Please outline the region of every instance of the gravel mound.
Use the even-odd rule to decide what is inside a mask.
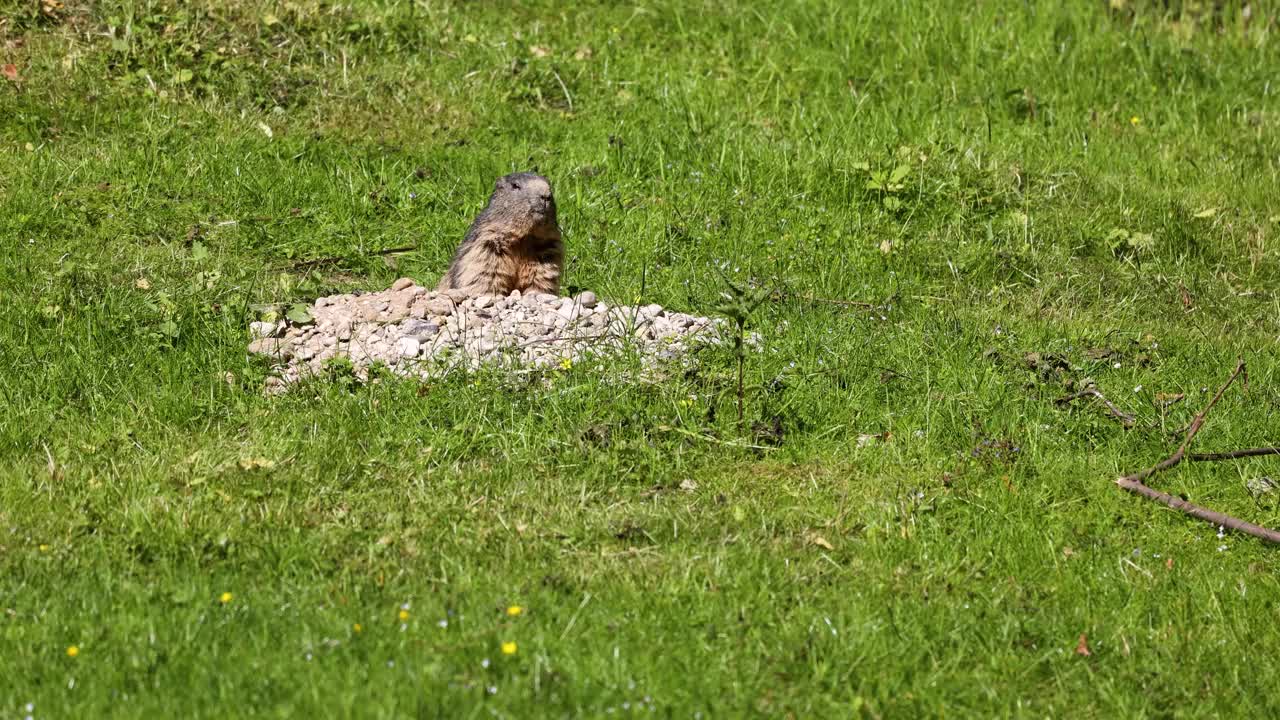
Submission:
[[[365,379],[370,367],[380,363],[397,375],[427,379],[453,371],[472,371],[486,364],[512,368],[568,368],[589,356],[630,352],[638,354],[649,366],[681,358],[698,343],[719,344],[727,335],[728,325],[722,320],[668,311],[656,304],[641,306],[609,306],[589,291],[572,298],[541,294],[467,297],[458,291],[433,292],[404,277],[386,291],[321,297],[309,308],[309,322],[255,322],[250,325],[254,338],[248,350],[277,360],[278,375],[268,380],[268,391],[281,392],[298,379],[323,372],[331,359],[348,358],[358,378]]]

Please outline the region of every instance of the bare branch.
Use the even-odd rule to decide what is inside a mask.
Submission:
[[[1251,535],[1270,542],[1280,544],[1280,532],[1250,523],[1225,514],[1202,507],[1150,487],[1142,482],[1126,478],[1120,478],[1117,482],[1120,487],[1217,526]]]
[[[1280,544],[1280,532],[1256,525],[1225,514],[1202,507],[1150,487],[1144,482],[1147,478],[1175,467],[1185,459],[1200,460],[1218,460],[1259,455],[1280,454],[1275,448],[1261,448],[1225,453],[1193,454],[1188,456],[1186,452],[1190,444],[1203,426],[1207,414],[1219,401],[1227,389],[1241,376],[1247,384],[1246,364],[1241,358],[1232,374],[1201,412],[1197,414],[1187,429],[1184,440],[1177,450],[1166,459],[1147,469],[1120,478],[1115,481],[1121,488],[1183,512],[1193,517],[1274,543]]]
[[[1250,457],[1276,455],[1280,456],[1280,447],[1262,447],[1260,448],[1252,448],[1220,453],[1192,453],[1187,455],[1186,459],[1189,461],[1216,461],[1229,460]]]
[[[1206,415],[1219,401],[1225,392],[1245,370],[1244,361],[1240,360],[1230,377],[1218,391],[1205,408],[1198,413],[1188,427],[1184,440],[1178,449],[1174,454],[1152,467],[1127,476],[1120,479],[1140,482],[1157,473],[1169,470],[1181,463],[1191,442],[1198,433],[1203,425]]]

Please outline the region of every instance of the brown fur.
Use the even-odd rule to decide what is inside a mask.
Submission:
[[[438,290],[460,290],[470,295],[505,295],[516,289],[526,292],[557,293],[564,260],[564,251],[551,187],[546,178],[530,173],[518,173],[499,178],[485,208],[474,221],[439,285]]]

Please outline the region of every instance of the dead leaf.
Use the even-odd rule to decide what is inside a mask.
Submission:
[[[1087,636],[1085,633],[1081,633],[1079,637],[1078,642],[1074,652],[1078,655],[1088,657],[1092,655],[1087,643]]]
[[[9,63],[0,67],[0,74],[2,74],[10,81],[18,82],[20,78],[16,64]]]
[[[1076,554],[1072,548],[1068,546],[1064,546],[1062,550],[1062,555],[1063,553],[1064,558],[1070,558]]]
[[[834,547],[824,538],[822,536],[812,532],[806,534],[806,542],[811,545],[817,546],[829,551],[834,551]]]
[[[877,434],[858,434],[856,441],[856,448],[862,448],[867,447],[874,444],[887,441],[890,437],[890,432],[886,432]]]
[[[680,482],[679,489],[687,493],[694,492],[698,488],[698,484],[694,481],[690,479],[685,479]]]
[[[1173,566],[1174,562],[1172,558],[1167,558],[1165,564],[1167,570],[1171,570]]]
[[[1184,399],[1185,395],[1182,393],[1158,393],[1155,397],[1155,399],[1161,406],[1166,407],[1170,406]]]
[[[537,58],[543,58],[548,56],[552,53],[549,49],[543,46],[532,46],[530,49],[530,54]]]
[[[240,468],[247,472],[260,469],[267,470],[275,467],[275,462],[271,460],[263,458],[242,458],[239,462]]]
[[[139,277],[135,282],[135,287],[140,290],[149,290],[151,287],[150,281],[143,277]]]
[[[577,49],[574,54],[574,59],[580,61],[590,59],[594,53],[591,47],[583,45]]]

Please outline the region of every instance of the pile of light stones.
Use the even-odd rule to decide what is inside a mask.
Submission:
[[[728,336],[726,321],[664,310],[660,305],[610,306],[588,291],[573,297],[515,292],[507,296],[469,296],[457,291],[434,292],[402,277],[386,291],[319,297],[309,309],[310,322],[252,322],[249,351],[274,358],[278,374],[268,379],[268,391],[280,392],[304,376],[323,374],[330,360],[348,358],[356,376],[366,380],[370,368],[379,362],[396,375],[429,379],[453,371],[472,371],[487,364],[511,368],[568,368],[588,358],[628,352],[636,354],[648,365],[680,359],[699,343],[718,344]]]

